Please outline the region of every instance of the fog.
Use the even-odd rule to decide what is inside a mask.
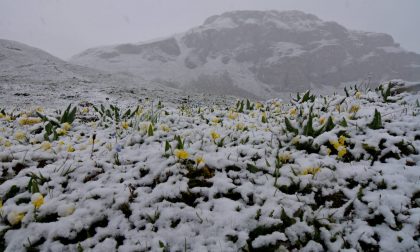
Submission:
[[[417,31],[420,20],[418,13],[420,9],[420,1],[414,0],[397,1],[393,0],[326,0],[322,1],[308,0],[267,0],[263,1],[251,0],[179,0],[175,1],[169,0],[70,0],[0,0],[0,38],[15,40],[43,49],[61,58],[66,59],[88,48],[103,45],[127,42],[138,42],[171,35],[201,24],[207,17],[227,11],[248,9],[261,10],[290,10],[295,9],[314,14],[324,20],[335,21],[351,29],[389,33],[404,48],[411,51],[420,52],[420,35]]]

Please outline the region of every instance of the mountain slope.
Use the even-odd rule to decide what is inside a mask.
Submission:
[[[155,83],[146,82],[139,77],[127,75],[115,74],[69,63],[53,56],[44,51],[15,41],[0,39],[0,106],[11,106],[14,104],[21,106],[45,105],[50,104],[66,104],[82,100],[89,101],[102,100],[109,99],[122,102],[129,100],[137,100],[143,95],[153,97],[157,96],[156,93],[160,93],[161,96],[172,90]]]
[[[313,15],[297,11],[236,11],[210,17],[203,24],[184,33],[163,39],[145,43],[126,44],[88,49],[72,58],[71,62],[114,72],[129,73],[170,86],[199,91],[247,96],[272,97],[281,92],[301,91],[315,85],[337,86],[342,83],[361,80],[369,77],[371,82],[399,78],[411,81],[420,80],[420,55],[405,51],[387,34],[353,31],[349,30],[334,22],[325,22]]]
[[[91,70],[89,71],[84,67],[73,65],[51,55],[44,51],[15,41],[6,40],[0,39],[0,79],[3,83],[8,82],[13,82],[26,81],[43,83],[48,82],[66,82],[71,81],[76,83],[77,81],[86,82],[90,81],[85,77],[100,73],[96,70]]]

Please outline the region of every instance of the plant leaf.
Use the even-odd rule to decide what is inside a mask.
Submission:
[[[371,123],[367,125],[369,126],[368,127],[375,130],[378,129],[382,128],[382,126],[381,113],[375,109],[374,117]]]

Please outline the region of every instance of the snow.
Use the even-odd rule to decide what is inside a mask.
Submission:
[[[0,227],[5,251],[23,251],[32,245],[42,251],[84,250],[101,251],[162,251],[164,247],[170,251],[237,251],[243,249],[271,249],[278,248],[307,251],[355,251],[370,247],[386,251],[419,250],[419,224],[420,217],[418,193],[420,189],[419,121],[418,94],[400,93],[389,98],[393,102],[385,102],[380,92],[349,90],[350,96],[332,95],[323,97],[319,96],[313,101],[283,103],[276,99],[259,103],[250,103],[254,107],[240,109],[240,103],[224,98],[209,100],[199,103],[200,95],[191,96],[189,102],[176,102],[177,97],[172,97],[172,101],[160,103],[152,98],[137,104],[134,99],[119,103],[114,100],[97,100],[95,106],[117,104],[123,111],[140,105],[140,111],[125,120],[129,123],[127,127],[111,118],[103,117],[90,105],[77,105],[76,119],[66,133],[55,140],[50,138],[51,148],[41,148],[45,130],[45,122],[32,125],[20,125],[19,118],[26,116],[37,116],[34,107],[14,107],[9,104],[0,119],[0,161],[2,174],[0,188],[2,200]],[[303,130],[311,106],[313,113],[313,127],[318,130],[323,124],[319,118],[332,116],[335,125],[333,129],[316,136],[304,135]],[[54,117],[57,109],[64,110],[66,101],[52,102],[41,113]],[[369,129],[375,109],[381,111],[383,129]],[[177,156],[175,150],[179,144],[175,137],[180,135],[188,158]],[[299,132],[298,137],[287,130],[285,124],[286,116]],[[333,141],[339,141],[346,153],[342,158],[337,154]],[[380,153],[375,158],[367,151],[367,145]],[[25,132],[26,139],[14,138],[18,131]],[[349,110],[354,104],[361,108],[355,112]],[[337,125],[344,117],[348,126]],[[42,196],[43,201],[40,207],[34,204]],[[38,189],[27,185],[36,182]],[[291,114],[292,108],[297,109],[297,115]],[[238,117],[230,117],[233,110]],[[300,109],[305,116],[298,117]],[[155,119],[150,119],[152,115],[160,115]],[[15,117],[8,120],[6,114]],[[170,149],[164,147],[167,140]],[[94,118],[92,123],[85,118]],[[96,136],[94,144],[91,137]],[[197,163],[199,157],[204,161]]]
[[[282,233],[276,231],[271,234],[263,236],[260,236],[253,241],[252,244],[254,248],[258,248],[269,245],[276,245],[274,244],[278,241],[286,241],[287,239],[287,237]]]
[[[380,49],[386,52],[387,53],[401,53],[406,52],[405,50],[399,47],[394,47],[388,46],[386,47],[378,47],[378,49]]]
[[[238,26],[231,18],[227,17],[220,17],[215,20],[215,21],[211,23],[212,24],[204,27],[207,29],[213,29],[211,28],[218,29],[230,29],[234,28]]]

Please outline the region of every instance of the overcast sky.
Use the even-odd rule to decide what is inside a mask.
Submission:
[[[324,20],[335,21],[351,29],[390,33],[403,48],[420,53],[420,0],[0,0],[0,38],[15,40],[43,49],[61,58],[66,59],[88,48],[103,45],[130,42],[137,42],[170,35],[181,32],[200,24],[209,16],[232,10],[245,9],[272,10],[287,10],[296,9],[314,14]]]

